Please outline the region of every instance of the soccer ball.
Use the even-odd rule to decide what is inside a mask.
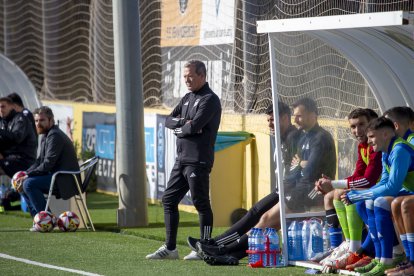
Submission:
[[[24,171],[17,171],[13,176],[11,180],[12,187],[17,191],[21,191],[21,189],[22,181],[17,181],[17,179],[23,177],[27,176],[26,172]]]
[[[40,232],[44,233],[45,232],[50,232],[54,230],[56,220],[55,216],[49,212],[45,211],[40,211],[42,212],[37,213],[34,218],[34,226],[37,231]]]
[[[76,231],[79,226],[80,222],[79,218],[75,213],[70,211],[66,211],[61,214],[58,219],[58,226],[61,231],[66,232],[72,232]]]

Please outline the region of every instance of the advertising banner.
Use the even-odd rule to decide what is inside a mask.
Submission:
[[[167,182],[166,175],[166,141],[165,124],[165,120],[166,116],[157,114],[156,118],[157,120],[156,126],[157,138],[157,142],[156,140],[157,146],[157,199],[161,199],[166,187]]]
[[[167,185],[170,175],[172,169],[174,165],[176,157],[176,137],[170,129],[165,128],[165,121],[166,115],[161,115],[157,114],[157,167],[157,198],[161,200]],[[191,197],[189,191],[180,203],[186,205],[192,205]]]
[[[93,152],[100,157],[97,167],[98,189],[110,192],[117,192],[115,177],[115,165],[116,117],[114,113],[88,112],[83,112],[82,148],[85,151]],[[157,199],[157,170],[156,163],[157,157],[156,138],[156,126],[157,118],[155,114],[149,114],[144,117],[145,150],[146,160],[147,186],[147,198]]]
[[[234,1],[214,0],[203,0],[202,7],[202,13],[200,33],[200,45],[206,45],[229,44],[233,43],[234,39]]]
[[[200,25],[201,17],[201,10],[202,4],[201,0],[161,0],[161,47],[172,46],[191,46],[199,44]]]
[[[147,198],[151,198],[153,199],[157,198],[157,184],[156,182],[157,178],[156,155],[156,118],[155,114],[144,115],[144,124],[145,144],[146,162],[147,184]]]
[[[117,189],[115,179],[115,135],[116,131],[115,124],[116,121],[115,114],[111,113],[91,112],[83,112],[82,146],[82,150],[85,151],[93,152],[100,158],[96,168],[98,189],[110,192],[117,192]]]
[[[233,54],[235,10],[234,1],[212,0],[161,0],[161,21],[162,83],[163,102],[170,106],[175,105],[181,97],[187,93],[188,91],[183,80],[183,67],[186,62],[191,59],[197,59],[202,61],[206,64],[207,70],[207,80],[211,88],[221,99],[223,94],[229,86],[231,79],[231,58]]]

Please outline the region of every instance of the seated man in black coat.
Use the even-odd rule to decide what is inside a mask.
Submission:
[[[53,173],[63,170],[68,171],[79,171],[79,167],[75,150],[72,142],[65,133],[60,130],[58,126],[54,124],[54,116],[52,111],[49,107],[43,106],[34,110],[34,116],[38,135],[43,134],[40,147],[40,153],[34,164],[26,171],[27,175],[23,181],[23,195],[28,205],[31,215],[34,216],[39,212],[44,210],[46,206],[46,201],[43,195],[49,191]],[[77,194],[75,181],[71,175],[60,175],[56,181],[56,186],[54,192],[57,198],[67,199]]]

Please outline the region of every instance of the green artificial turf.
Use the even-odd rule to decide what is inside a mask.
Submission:
[[[293,267],[272,269],[254,269],[247,267],[247,262],[244,258],[239,266],[210,266],[201,261],[195,261],[173,260],[165,261],[146,260],[145,256],[158,248],[164,239],[163,212],[162,207],[155,205],[149,205],[148,210],[149,227],[119,229],[116,224],[116,210],[118,206],[118,197],[94,193],[88,195],[88,204],[97,232],[91,232],[84,230],[80,230],[74,233],[63,233],[56,229],[51,233],[32,233],[28,231],[31,224],[31,217],[19,211],[8,212],[0,215],[0,253],[52,265],[104,275],[241,275],[272,274],[295,275],[303,275],[306,269]],[[71,273],[42,267],[6,259],[0,257],[0,275],[74,275]],[[196,237],[200,234],[197,224],[198,218],[195,214],[180,212],[180,224],[178,239],[178,248],[181,258],[191,251],[186,244],[186,236],[191,235]],[[215,233],[220,233],[226,228],[215,228]]]

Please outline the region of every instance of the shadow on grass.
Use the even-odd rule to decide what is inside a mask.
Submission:
[[[94,223],[94,226],[96,230],[101,231],[106,231],[119,233],[121,229],[116,225],[118,224],[112,223]]]
[[[16,217],[26,218],[30,218],[31,220],[31,216],[30,213],[21,211],[22,210],[9,210],[2,214],[7,215],[12,215]]]
[[[189,221],[185,222],[181,222],[179,223],[179,227],[195,227],[199,226],[199,223],[196,221]],[[140,227],[143,228],[148,228],[159,227],[163,227],[166,225],[163,223],[157,222],[159,223],[149,223],[149,225],[145,227]]]
[[[9,233],[24,232],[29,232],[28,228],[27,230],[21,229],[2,229],[1,231],[0,229],[0,233]]]
[[[102,231],[119,232],[121,231],[121,227],[120,229],[117,224],[113,223],[94,223],[95,228],[98,230]],[[166,225],[163,223],[149,223],[149,226],[133,227],[130,229],[136,229],[155,228],[162,228]],[[196,227],[200,225],[196,222],[181,222],[178,227]]]
[[[118,198],[118,197],[110,195],[103,194],[97,193],[88,193],[87,196],[87,205],[89,209],[117,209],[119,205]]]
[[[163,215],[164,215],[161,204],[148,204],[148,217],[149,225],[141,227],[121,228],[116,224],[116,219],[113,215],[113,212],[119,208],[118,203],[118,197],[116,196],[99,193],[88,193],[87,198],[87,205],[93,219],[95,215],[98,222],[94,222],[95,229],[100,232],[109,232],[127,234],[155,240],[164,240],[164,232],[163,230],[165,227]],[[198,216],[195,214],[180,211],[181,222],[179,224],[179,228],[184,228],[199,227]],[[31,218],[30,214],[19,211],[8,211],[7,215],[24,218]],[[14,232],[17,230],[7,229],[8,228],[0,230],[0,232]],[[89,232],[87,229],[79,229],[78,232]],[[17,231],[29,231],[25,229],[20,229]],[[153,227],[154,231],[150,231]],[[95,209],[98,212],[94,212]],[[60,231],[54,231],[58,233]],[[148,234],[149,231],[152,234]]]

